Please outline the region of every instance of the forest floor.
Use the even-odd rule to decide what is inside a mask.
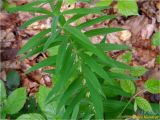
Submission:
[[[108,27],[118,27],[127,29],[121,32],[114,33],[107,35],[107,42],[111,43],[124,44],[131,47],[131,52],[133,57],[132,62],[129,64],[133,66],[138,66],[140,65],[146,67],[149,71],[139,79],[137,83],[138,89],[142,89],[144,82],[145,81],[150,78],[160,79],[160,65],[156,63],[156,56],[160,54],[160,47],[156,47],[152,46],[151,41],[152,36],[156,31],[160,30],[160,3],[156,0],[139,0],[138,4],[139,12],[138,16],[123,17],[118,15],[116,7],[114,3],[111,5],[114,7],[104,12],[111,14],[115,14],[119,16],[113,20],[108,20],[106,21],[86,29],[89,29],[103,26]],[[29,74],[25,74],[26,70],[40,61],[44,60],[48,55],[48,53],[42,54],[38,54],[30,58],[20,61],[16,55],[20,48],[34,35],[42,30],[51,27],[51,20],[49,19],[34,23],[24,30],[22,30],[18,27],[23,23],[29,19],[32,18],[33,14],[21,12],[10,14],[2,10],[0,14],[0,42],[1,46],[0,51],[0,58],[1,64],[0,79],[6,82],[8,72],[12,70],[17,71],[20,77],[20,86],[26,86],[29,94],[29,95],[33,95],[34,93],[38,91],[39,86],[42,85],[51,86],[52,84],[50,75],[43,72],[43,69],[38,70]],[[120,56],[128,51],[114,51],[109,53],[111,57],[115,59],[120,60]],[[87,4],[77,3],[73,5],[64,5],[62,9],[66,9],[76,7],[85,7],[90,6]],[[154,96],[150,94],[148,100],[155,102],[160,101],[160,95]],[[26,4],[28,0],[21,0],[16,2],[15,0],[10,0],[10,2],[19,5]],[[95,43],[100,42],[102,35],[97,37],[93,38],[92,42]],[[86,21],[96,17],[96,15],[91,15],[86,17],[81,21]],[[48,5],[43,6],[48,9]],[[149,95],[144,95],[146,97]]]

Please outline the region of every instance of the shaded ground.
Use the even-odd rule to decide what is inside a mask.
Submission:
[[[151,38],[153,34],[160,29],[160,2],[157,0],[139,0],[138,4],[139,6],[139,16],[123,17],[118,15],[117,11],[116,7],[114,3],[112,5],[114,9],[107,10],[106,13],[111,14],[117,14],[119,17],[114,20],[109,20],[93,26],[87,29],[104,26],[117,27],[121,27],[127,29],[127,30],[121,32],[109,34],[106,40],[111,43],[125,44],[133,48],[131,51],[133,55],[133,59],[132,60],[131,65],[135,66],[140,65],[144,66],[150,70],[146,74],[141,77],[137,83],[138,89],[142,89],[144,81],[154,76],[156,79],[160,79],[160,66],[155,61],[156,56],[160,54],[160,47],[155,47],[151,45]],[[38,54],[30,58],[23,61],[18,61],[19,58],[16,55],[19,49],[26,43],[29,38],[37,33],[42,30],[50,27],[51,20],[49,19],[43,21],[37,22],[33,24],[24,30],[20,30],[19,27],[23,22],[31,18],[32,18],[32,14],[19,12],[14,14],[9,14],[4,11],[1,11],[0,16],[0,35],[1,33],[0,41],[1,47],[0,51],[1,59],[1,64],[0,79],[6,81],[6,76],[9,70],[15,70],[19,73],[21,80],[21,86],[26,86],[30,96],[32,95],[37,91],[40,84],[46,85],[47,86],[51,86],[51,79],[49,75],[45,73],[43,73],[42,69],[36,71],[30,74],[25,75],[25,71],[29,68],[47,57],[47,53],[45,54]],[[64,5],[62,9],[66,9],[76,7],[87,7],[87,4],[78,3],[74,5]],[[146,92],[145,96],[151,101],[160,101],[160,95],[149,95]],[[120,60],[119,56],[123,54],[126,51],[114,51],[109,54],[114,58]],[[92,42],[95,43],[100,42],[102,35],[97,37],[93,38]],[[91,15],[82,19],[83,22],[96,17],[96,15]],[[27,3],[27,0],[23,0],[13,3],[20,5]],[[48,8],[48,4],[43,7]],[[68,18],[71,16],[67,16]],[[39,14],[34,14],[37,15]]]

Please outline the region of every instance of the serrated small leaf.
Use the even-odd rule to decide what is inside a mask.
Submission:
[[[126,16],[134,15],[138,15],[138,6],[135,0],[119,0],[118,3],[118,12],[123,15]]]
[[[40,114],[34,113],[30,113],[28,114],[24,114],[18,117],[16,120],[45,120],[45,118],[43,118]]]
[[[145,89],[150,92],[154,94],[156,94],[160,93],[160,80],[147,80],[144,85]]]
[[[17,113],[21,110],[25,103],[27,96],[26,89],[24,88],[19,88],[15,90],[8,96],[6,103],[4,107],[4,112],[8,114],[13,114]]]
[[[135,93],[136,88],[135,87],[135,83],[134,85],[133,81],[129,80],[120,80],[120,85],[123,90],[128,93],[133,94]]]
[[[156,46],[160,46],[160,31],[159,31],[155,33],[152,38],[152,44]]]
[[[133,66],[133,67],[130,72],[131,74],[131,75],[136,77],[141,76],[147,72],[147,69],[145,67],[141,66]]]
[[[152,108],[149,102],[145,99],[141,97],[136,97],[135,100],[136,103],[139,108],[146,112],[152,112]]]

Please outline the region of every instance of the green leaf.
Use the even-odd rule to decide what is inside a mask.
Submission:
[[[26,73],[29,73],[36,70],[45,66],[51,66],[56,63],[56,56],[51,56],[53,57],[49,57],[46,59],[31,67]]]
[[[14,9],[13,7],[7,10],[11,13],[13,13],[19,11],[26,12],[39,13],[44,14],[51,15],[51,12],[45,9],[39,7],[39,8],[34,7],[30,7],[18,6],[20,7],[15,7]]]
[[[64,1],[68,4],[73,4],[78,0],[66,0]]]
[[[160,80],[147,80],[144,85],[145,89],[150,92],[154,94],[156,94],[160,93]]]
[[[24,114],[18,117],[16,120],[45,120],[45,118],[43,118],[40,114],[34,113],[30,113],[28,114]]]
[[[0,81],[0,94],[1,92],[0,97],[0,104],[2,104],[3,100],[6,99],[6,90],[4,84],[4,83],[1,79]]]
[[[73,111],[71,118],[71,119],[76,120],[77,120],[77,118],[79,110],[80,103],[77,103],[74,108]]]
[[[98,29],[93,29],[85,32],[84,34],[89,37],[93,37],[94,36],[107,34],[115,32],[118,32],[123,30],[125,29],[119,28],[96,28]]]
[[[85,65],[86,66],[83,65],[82,69],[84,76],[84,77],[86,80],[87,83],[88,81],[99,94],[104,95],[104,93],[103,92],[100,84],[94,73]]]
[[[113,15],[108,15],[106,16],[102,16],[88,21],[81,24],[76,27],[79,29],[83,29],[90,26],[98,23],[106,20],[115,18],[115,16]]]
[[[109,66],[115,66],[128,69],[130,68],[129,66],[116,61],[107,56],[104,52],[94,46],[90,41],[87,36],[82,33],[77,29],[73,27],[67,25],[63,27],[65,28],[64,29],[71,33],[72,35],[76,37],[77,38],[72,39],[74,40],[83,46],[83,47],[92,52],[100,58],[105,63]]]
[[[13,70],[12,70],[8,72],[7,77],[7,87],[11,90],[15,89],[16,88],[20,85],[20,77],[17,71]]]
[[[81,87],[81,79],[77,79],[73,81],[70,85],[65,91],[59,100],[57,107],[57,112],[59,112],[59,111],[62,107],[63,106],[64,106],[71,96],[72,95],[78,91],[79,91],[79,90]]]
[[[102,7],[98,7],[86,8],[77,8],[63,11],[62,14],[94,14],[92,13],[98,14],[102,14],[102,12],[101,11],[110,7],[105,6],[100,6]]]
[[[66,21],[65,25],[69,24],[84,16],[87,14],[77,14],[75,15],[68,20]]]
[[[73,73],[75,69],[74,62],[75,57],[72,53],[71,55],[71,47],[69,46],[65,54],[64,53],[64,58],[65,62],[62,62],[62,64],[59,70],[57,72],[57,67],[56,69],[56,77],[57,81],[55,85],[49,94],[47,98],[48,98],[47,103],[53,100],[51,99],[54,99],[54,96],[59,92],[60,92],[65,85],[65,84],[69,78],[70,78]]]
[[[112,85],[108,85],[108,84],[105,86],[103,86],[103,90],[106,96],[107,97],[111,97],[120,96],[118,95],[126,97],[131,97],[131,94],[129,94],[123,91],[120,86]]]
[[[160,64],[160,55],[157,55],[156,58],[156,62],[159,66]]]
[[[76,94],[76,98],[75,96],[74,98],[69,105],[66,110],[64,114],[63,115],[63,119],[70,119],[70,115],[73,111],[73,109],[76,105],[77,103],[81,103],[80,102],[84,96],[86,91],[83,89],[81,89],[79,93]]]
[[[48,104],[46,104],[46,99],[48,95],[51,90],[51,89],[44,86],[40,86],[38,93],[36,95],[37,101],[40,108],[45,115],[47,119],[55,119],[58,115],[56,113],[57,102],[54,101]]]
[[[64,0],[57,0],[57,4],[56,4],[54,9],[53,14],[56,16],[60,14],[61,14],[60,11],[63,1]]]
[[[26,89],[24,88],[19,88],[15,90],[8,96],[6,103],[4,107],[4,112],[8,114],[13,114],[17,113],[21,110],[25,103],[27,97],[26,93]]]
[[[129,80],[120,80],[120,85],[123,90],[128,93],[133,94],[135,93],[135,88],[136,90],[135,85],[133,82],[134,81]]]
[[[86,79],[87,84],[88,87],[91,95],[90,96],[93,103],[94,109],[95,109],[96,119],[103,119],[103,111],[104,113],[103,107],[103,103],[101,95],[98,93],[100,91],[96,90],[98,89],[93,86],[93,82],[91,81],[90,80],[92,80],[92,78],[89,78],[89,75],[87,79]],[[89,80],[87,80],[88,79],[91,79]],[[85,70],[84,72],[86,72]]]
[[[123,0],[119,0],[118,3],[118,12],[123,15],[126,16],[134,15],[138,15],[138,8],[137,4],[135,0],[126,0],[128,1]]]
[[[131,75],[136,77],[141,76],[147,72],[147,69],[145,67],[141,66],[133,66],[133,67],[130,72],[131,74]]]
[[[110,78],[113,79],[117,79],[130,80],[138,80],[138,78],[130,76],[126,74],[121,73],[123,74],[120,73],[108,72],[107,72]]]
[[[57,30],[57,25],[59,17],[60,16],[54,16],[52,19],[51,30],[51,34],[47,41],[45,42],[43,50],[44,51],[48,48],[51,43],[53,43],[57,36],[59,36],[59,35],[61,31],[61,29]]]
[[[135,100],[136,103],[139,108],[146,112],[152,112],[152,108],[149,102],[143,98],[141,97],[136,97]]]
[[[30,19],[24,23],[23,24],[23,25],[19,27],[22,29],[23,29],[27,27],[33,23],[40,20],[46,19],[46,18],[50,16],[47,15],[43,15],[41,16],[37,16]]]
[[[96,44],[96,46],[100,48],[104,51],[108,51],[119,50],[125,50],[129,49],[129,47],[125,45],[116,44],[104,43],[99,43],[101,44]]]
[[[122,61],[126,63],[130,63],[132,59],[132,53],[131,52],[127,52],[120,57],[122,57]]]
[[[152,44],[156,46],[160,46],[160,31],[159,31],[155,33],[152,38]]]
[[[111,79],[109,76],[98,63],[97,64],[95,60],[94,62],[94,59],[87,55],[83,54],[82,53],[82,58],[86,61],[84,61],[92,70],[93,71],[95,72],[104,79],[108,81],[109,83]]]
[[[32,48],[37,46],[37,42],[41,40],[45,35],[51,31],[51,29],[47,29],[45,30],[44,30],[40,32],[34,36],[30,39],[28,41],[18,53],[18,55],[22,54],[26,52]]]
[[[109,6],[112,2],[112,0],[101,0],[95,4],[97,5],[95,6],[105,6],[103,5]]]

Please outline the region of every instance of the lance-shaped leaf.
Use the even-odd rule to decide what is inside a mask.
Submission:
[[[88,21],[81,24],[76,27],[79,29],[83,29],[90,26],[98,23],[106,20],[115,18],[115,16],[113,15],[108,15],[106,16],[102,16]]]
[[[72,114],[71,119],[76,120],[78,115],[80,104],[81,103],[77,103],[74,108]]]
[[[27,27],[33,23],[40,20],[46,19],[46,18],[50,16],[47,15],[43,15],[41,16],[37,16],[30,19],[24,23],[23,24],[23,25],[19,27],[22,29],[23,29]]]
[[[125,50],[129,49],[129,47],[125,45],[115,44],[106,43],[102,43],[100,44],[96,44],[96,46],[100,48],[104,51],[108,51],[119,50]]]
[[[25,8],[25,9],[29,8],[28,9],[34,6],[44,3],[44,1],[34,1],[36,2],[32,2],[21,6],[13,7],[6,10],[11,13],[17,12],[22,10],[21,9]]]
[[[56,77],[57,81],[55,85],[49,94],[47,98],[47,103],[53,100],[55,95],[56,94],[60,92],[61,92],[62,88],[66,85],[65,84],[69,78],[70,78],[73,73],[75,69],[74,62],[75,56],[71,54],[71,52],[70,47],[69,47],[66,52],[65,55],[64,60],[66,61],[64,62],[63,62],[60,70],[56,71]]]
[[[103,111],[104,113],[103,107],[103,103],[102,98],[98,91],[97,90],[93,85],[92,83],[94,82],[91,81],[87,79],[91,79],[89,78],[90,77],[86,78],[86,82],[89,89],[91,95],[90,96],[93,103],[94,109],[95,109],[96,119],[103,119]]]
[[[104,95],[103,91],[102,90],[101,86],[98,79],[97,79],[95,75],[88,67],[88,66],[83,65],[82,68],[82,72],[83,70],[84,77],[86,80],[86,82],[90,82],[90,83],[94,88],[100,95]]]
[[[73,111],[73,109],[76,105],[77,103],[81,103],[80,102],[83,98],[85,94],[86,91],[83,89],[81,89],[79,93],[76,94],[76,96],[71,102],[67,108],[64,114],[63,115],[63,119],[70,119],[70,115]]]
[[[36,70],[45,66],[51,66],[56,63],[56,56],[51,56],[53,57],[48,57],[48,58],[40,62],[29,69],[26,73],[29,73]]]
[[[20,11],[27,12],[39,13],[44,14],[51,15],[51,12],[45,9],[39,7],[39,8],[27,6],[25,5],[21,5],[23,6],[13,7],[8,9],[8,12],[12,13]]]
[[[109,66],[114,67],[112,66],[123,68],[130,69],[130,67],[128,65],[124,64],[121,63],[114,60],[109,57],[100,49],[95,46],[90,42],[89,38],[77,29],[73,27],[67,25],[63,27],[65,28],[64,29],[70,33],[74,36],[73,39],[74,40],[83,46],[83,47],[92,52],[97,56],[105,63]]]
[[[61,97],[58,103],[57,108],[57,112],[59,112],[59,111],[62,107],[63,106],[64,106],[69,99],[71,96],[72,98],[73,93],[76,93],[78,90],[79,92],[79,90],[81,87],[81,80],[79,79],[75,79],[77,80],[74,80],[71,84],[67,89],[66,91],[65,89],[65,91]]]
[[[100,7],[96,7],[88,8],[77,8],[63,11],[62,14],[92,14],[90,13],[94,14],[92,13],[100,14],[103,12],[101,11],[110,7],[104,6]]]
[[[130,80],[138,80],[138,78],[134,77],[124,74],[119,73],[109,72],[107,71],[108,74],[111,79],[117,79]]]
[[[159,31],[155,33],[152,38],[152,44],[155,46],[160,46],[160,31]]]
[[[37,34],[30,39],[28,41],[18,53],[18,55],[22,54],[26,52],[32,48],[33,47],[37,46],[37,42],[41,40],[41,38],[42,38],[48,33],[52,30],[50,29],[46,29],[48,30],[43,30],[43,31]]]
[[[91,37],[99,35],[110,34],[108,33],[118,32],[123,30],[125,29],[119,28],[98,28],[96,29],[90,30],[84,33],[86,36]]]
[[[57,30],[57,25],[59,17],[60,16],[54,16],[53,19],[51,27],[51,35],[50,36],[44,45],[43,51],[44,51],[48,48],[51,43],[53,43],[57,36],[60,34],[61,30],[62,29]]]
[[[94,59],[87,55],[83,54],[82,55],[82,59],[83,57],[84,61],[92,70],[93,71],[95,72],[104,79],[110,81],[111,80],[108,75],[104,70]]]
[[[63,0],[58,0],[53,12],[55,15],[59,15],[60,14],[60,10],[63,2]]]
[[[71,18],[68,20],[67,20],[65,24],[69,24],[73,22],[86,15],[87,14],[77,14],[75,15]]]

